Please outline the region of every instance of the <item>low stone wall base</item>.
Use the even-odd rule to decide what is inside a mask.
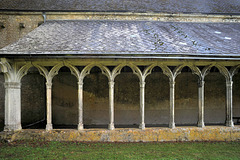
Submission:
[[[87,129],[80,131],[72,129],[55,129],[50,131],[42,130],[33,130],[25,129],[20,131],[12,132],[0,132],[0,139],[4,141],[28,140],[53,141],[74,141],[97,142],[155,142],[178,141],[240,141],[240,126],[236,126],[232,128],[223,126],[209,126],[204,128],[192,127],[178,127],[174,129],[166,128],[147,128],[143,130],[135,128],[118,128],[114,130],[100,129]]]

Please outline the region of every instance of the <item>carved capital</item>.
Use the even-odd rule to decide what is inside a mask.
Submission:
[[[114,88],[114,86],[115,82],[113,81],[109,81],[109,86],[110,88]]]
[[[233,83],[233,81],[229,81],[227,82],[226,83],[227,88],[228,87],[232,87]]]
[[[79,82],[78,83],[78,88],[81,89],[83,88],[83,82],[81,81]]]
[[[21,83],[19,82],[6,82],[4,83],[5,89],[21,89]]]
[[[170,88],[174,88],[175,86],[175,81],[171,81],[169,82]]]
[[[140,83],[140,88],[145,88],[145,82],[140,82],[139,85]]]
[[[199,80],[198,83],[198,87],[203,87],[205,83],[205,81]]]
[[[51,89],[52,87],[52,83],[51,82],[47,82],[46,85],[46,86],[47,89]]]

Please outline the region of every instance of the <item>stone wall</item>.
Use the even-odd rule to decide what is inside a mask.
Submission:
[[[70,125],[77,124],[78,122],[78,107],[77,84],[77,80],[74,76],[69,73],[62,73],[60,71],[58,75],[54,77],[53,82],[53,93],[52,97],[53,103],[52,101],[53,109],[52,107],[53,117],[53,124],[61,124]]]
[[[21,118],[22,126],[23,128],[28,125],[45,119],[45,110],[46,106],[45,97],[46,97],[45,90],[45,78],[38,73],[38,71],[34,71],[32,72],[31,72],[22,79],[21,101]]]
[[[4,81],[4,77],[3,73],[0,73],[0,131],[2,131],[4,126],[4,105],[5,101],[4,100],[5,96]]]
[[[233,81],[236,83],[233,83],[233,116],[236,117],[240,117],[240,74],[236,74],[238,75],[234,76]]]
[[[93,142],[170,142],[176,142],[197,141],[195,142],[204,141],[214,141],[212,142],[221,141],[229,142],[236,141],[240,142],[240,127],[212,126],[208,126],[204,128],[194,127],[178,127],[173,129],[169,128],[147,128],[143,130],[135,128],[117,128],[114,130],[103,129],[99,129],[81,130],[82,131],[74,130],[54,130],[50,131],[42,130],[24,130],[13,132],[0,132],[0,141],[5,141],[9,142],[26,140],[29,141],[70,141]]]
[[[16,41],[37,27],[39,23],[43,22],[43,18],[42,18],[41,14],[36,14],[32,13],[24,14],[7,12],[5,13],[0,13],[0,23],[2,23],[3,24],[5,28],[0,27],[0,40],[1,38],[0,44],[0,48],[1,48]],[[20,27],[20,23],[24,24],[24,28]]]

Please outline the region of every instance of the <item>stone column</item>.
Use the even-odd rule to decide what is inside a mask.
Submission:
[[[145,124],[144,120],[145,118],[144,119],[145,112],[144,114],[145,106],[145,82],[140,82],[140,113],[141,121],[139,127],[141,129],[145,129]]]
[[[169,85],[170,83],[170,117],[169,128],[175,128],[174,112],[175,98],[175,81],[170,81]]]
[[[47,98],[46,96],[47,100],[47,121],[46,130],[51,130],[53,129],[52,122],[52,83],[47,82],[46,85],[46,92],[47,96],[46,94]]]
[[[205,127],[204,120],[204,84],[205,82],[201,80],[198,82],[198,96],[199,106],[198,121],[198,127]]]
[[[19,82],[5,82],[5,120],[5,124],[4,131],[13,131],[20,130],[22,129],[21,124],[21,83]]]
[[[78,126],[78,130],[82,130],[84,129],[83,124],[83,82],[78,82],[78,105],[79,117]]]
[[[227,104],[226,108],[227,106],[226,119],[226,126],[230,127],[234,127],[233,119],[232,108],[232,88],[233,82],[231,81],[227,82],[226,83],[226,106]]]
[[[110,122],[108,128],[109,130],[113,130],[115,129],[114,124],[114,83],[115,82],[111,81],[109,83],[109,116]]]

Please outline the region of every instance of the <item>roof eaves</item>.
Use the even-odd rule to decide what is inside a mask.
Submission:
[[[122,10],[55,10],[39,9],[35,10],[37,9],[1,9],[0,7],[0,12],[84,12],[101,13],[114,13],[112,12],[121,13],[154,13],[172,14],[194,14],[211,15],[240,15],[240,12],[231,12],[227,13],[223,12],[171,12],[163,11],[165,12],[159,11],[140,11]]]
[[[44,52],[36,54],[32,53],[26,53],[22,54],[18,52],[11,52],[11,54],[10,54],[6,52],[0,52],[0,57],[9,58],[19,59],[20,58],[34,58],[32,59],[39,58],[67,58],[74,59],[78,58],[83,59],[87,58],[108,59],[129,59],[127,58],[134,59],[182,59],[186,59],[207,60],[230,60],[239,61],[240,59],[240,54],[206,54],[186,53],[132,53],[128,52],[120,53],[99,53],[93,52],[89,53],[85,52],[74,54],[67,52],[61,52],[61,54],[58,53],[60,52],[56,52],[51,54]]]

